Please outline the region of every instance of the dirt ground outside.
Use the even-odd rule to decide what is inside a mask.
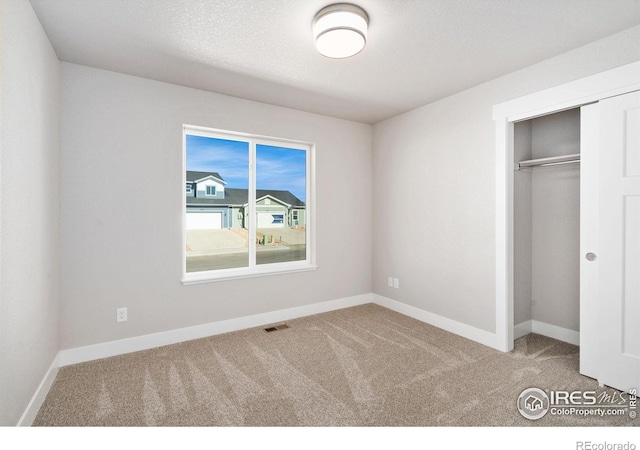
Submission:
[[[188,256],[211,254],[244,252],[248,247],[248,230],[244,229],[199,229],[199,230],[186,230],[186,248]],[[287,247],[305,245],[306,239],[305,229],[279,228],[266,228],[257,230],[257,238],[258,248],[283,246]]]

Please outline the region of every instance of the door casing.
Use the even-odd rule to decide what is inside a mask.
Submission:
[[[640,61],[594,75],[493,106],[493,112],[496,134],[496,151],[495,155],[496,167],[495,203],[496,207],[495,251],[496,259],[496,327],[494,348],[506,352],[513,350],[514,344],[514,285],[513,236],[514,180],[514,123],[582,106],[608,98],[640,89]]]

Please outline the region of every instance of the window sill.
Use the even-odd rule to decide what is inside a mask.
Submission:
[[[317,265],[310,264],[306,262],[301,263],[271,264],[263,266],[258,266],[250,268],[244,268],[224,269],[212,271],[194,272],[184,274],[182,280],[182,285],[188,285],[251,278],[302,272],[317,270]]]

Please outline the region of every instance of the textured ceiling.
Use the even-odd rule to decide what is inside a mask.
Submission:
[[[311,22],[316,12],[333,1],[321,0],[30,0],[60,60],[289,107],[369,123],[374,123],[639,24],[640,20],[640,0],[352,0],[368,12],[370,19],[368,45],[361,53],[350,59],[336,60],[325,58],[314,50],[311,33]]]

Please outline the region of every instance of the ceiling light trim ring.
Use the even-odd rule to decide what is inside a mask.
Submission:
[[[320,10],[314,17],[313,26],[315,26],[318,21],[325,16],[331,13],[346,12],[355,14],[361,17],[366,23],[368,27],[369,23],[369,19],[368,15],[365,10],[356,5],[347,3],[339,3],[335,4],[329,5]]]

